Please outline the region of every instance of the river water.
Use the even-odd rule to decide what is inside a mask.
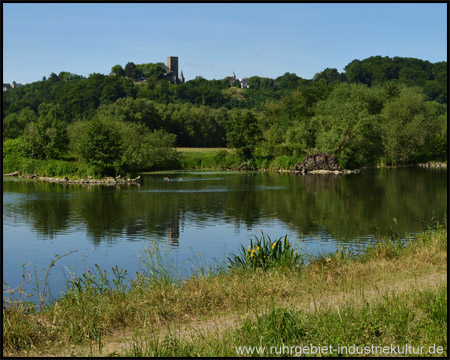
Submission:
[[[174,172],[142,174],[143,182],[139,185],[134,184],[112,187],[72,184],[66,185],[3,177],[3,279],[11,289],[21,282],[22,266],[39,276],[42,290],[43,276],[53,258],[73,250],[78,251],[58,260],[50,273],[49,282],[54,297],[64,290],[67,280],[90,269],[96,264],[109,271],[114,265],[127,269],[131,277],[143,268],[138,259],[145,249],[159,248],[165,259],[174,266],[181,276],[188,276],[194,269],[206,264],[223,263],[227,255],[238,252],[241,244],[247,247],[251,238],[264,232],[274,240],[287,234],[296,247],[303,253],[314,255],[334,251],[340,246],[359,249],[381,237],[396,233],[407,239],[444,219],[447,213],[447,170],[412,167],[371,169],[358,174],[336,175],[235,172]],[[27,284],[30,291],[35,285]]]

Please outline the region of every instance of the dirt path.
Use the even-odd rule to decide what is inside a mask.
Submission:
[[[421,289],[438,286],[447,283],[447,273],[434,273],[434,274],[398,281],[373,284],[361,289],[341,292],[332,294],[324,295],[317,299],[306,293],[301,295],[302,300],[296,299],[291,299],[290,301],[278,304],[278,306],[296,309],[306,311],[312,311],[323,308],[337,308],[342,306],[348,302],[355,304],[362,303],[366,300],[374,301],[387,293],[392,294],[400,294],[412,288],[417,289]],[[188,338],[193,338],[199,334],[216,333],[224,332],[237,327],[247,318],[255,315],[251,313],[247,312],[242,314],[222,315],[207,321],[195,321],[185,324],[175,326],[176,330],[177,336]],[[118,332],[105,338],[101,354],[97,352],[90,355],[99,356],[106,356],[109,354],[122,354],[132,343],[138,339],[145,341],[148,336],[142,335],[137,336],[135,332],[129,330],[124,332]],[[169,332],[164,330],[159,333],[159,336],[163,336]],[[260,314],[266,311],[257,311]],[[76,351],[77,356],[80,353]]]

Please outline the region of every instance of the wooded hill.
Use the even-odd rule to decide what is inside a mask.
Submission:
[[[174,146],[189,147],[236,147],[235,161],[245,161],[258,168],[277,164],[282,167],[290,167],[309,153],[317,151],[328,152],[336,157],[342,168],[353,168],[380,163],[402,163],[434,160],[447,161],[447,62],[432,63],[418,59],[374,56],[364,60],[354,60],[345,67],[343,73],[327,68],[308,81],[288,72],[275,79],[253,76],[248,79],[248,87],[241,88],[239,80],[230,85],[229,79],[207,80],[200,76],[183,84],[172,85],[165,78],[167,70],[164,64],[127,64],[124,69],[119,65],[113,66],[114,76],[92,74],[87,78],[67,72],[52,73],[48,78],[3,92],[3,143],[4,157],[44,159],[73,159],[103,170],[110,166],[119,171],[138,171],[179,166],[176,153],[164,150]]]

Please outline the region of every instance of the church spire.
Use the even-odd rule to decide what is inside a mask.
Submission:
[[[179,77],[181,83],[184,83],[185,81],[182,69],[180,75],[180,79]]]

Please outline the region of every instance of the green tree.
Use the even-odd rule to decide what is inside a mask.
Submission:
[[[296,89],[299,84],[299,80],[302,78],[298,77],[295,73],[291,73],[287,72],[285,74],[275,79],[276,85],[278,89],[283,90],[291,90]]]
[[[28,124],[37,120],[37,116],[34,111],[28,107],[18,111],[20,112],[10,114],[4,118],[3,123],[3,139],[14,139],[20,136],[23,132],[25,128]]]
[[[117,73],[115,74],[118,76],[125,76],[125,72],[122,66],[118,64],[119,65],[116,65],[111,68],[111,72]]]
[[[24,143],[24,139],[21,137],[13,139],[8,139],[3,141],[3,154],[2,152],[3,159],[14,158],[12,159],[22,158],[27,156],[26,149],[26,143]]]
[[[422,91],[418,88],[402,87],[399,97],[387,103],[384,107],[381,113],[382,125],[382,135],[386,158],[387,163],[406,163],[416,161],[420,154],[420,150],[435,131],[431,125],[433,122],[430,117],[431,113],[427,108]]]
[[[325,70],[319,73],[316,73],[313,78],[314,81],[319,81],[320,79],[324,79],[326,80],[328,84],[336,82],[342,82],[346,80],[345,75],[338,72],[337,69],[333,68],[326,68]]]
[[[24,133],[24,142],[25,140],[28,155],[33,158],[44,159],[57,159],[67,151],[69,140],[67,130],[67,126],[62,108],[58,105],[44,103],[39,106],[39,116],[37,120],[28,124]]]
[[[241,159],[245,161],[251,159],[261,135],[256,116],[250,110],[247,110],[233,114],[227,125],[228,128],[226,137],[228,142],[228,146],[236,148],[236,152]]]
[[[173,169],[179,167],[179,155],[173,148],[176,136],[168,133],[163,130],[157,130],[151,131],[142,124],[128,123],[121,123],[121,131],[123,146],[123,152],[120,161],[120,169],[125,172],[146,171],[152,170]]]
[[[58,75],[56,75],[56,74],[52,72],[50,75],[48,80],[52,82],[56,82],[59,81]]]
[[[96,118],[90,122],[83,137],[80,152],[82,159],[87,163],[97,166],[104,173],[111,173],[111,166],[123,155],[123,147],[122,138],[117,124],[113,121],[106,119],[100,119]]]
[[[316,108],[316,114],[312,120],[316,135],[316,147],[323,152],[328,152],[335,155],[340,165],[344,168],[357,168],[366,165],[374,164],[380,155],[381,151],[381,138],[378,115],[370,113],[369,105],[374,94],[372,90],[361,84],[354,84],[342,83],[335,88],[326,100],[318,102]]]
[[[167,74],[167,68],[165,64],[160,62],[161,63],[152,63],[140,64],[136,65],[136,67],[142,74],[146,79],[159,80],[165,79]]]
[[[124,72],[125,70],[125,75],[135,81],[138,81],[143,75],[142,71],[132,62],[128,62],[125,67]]]

